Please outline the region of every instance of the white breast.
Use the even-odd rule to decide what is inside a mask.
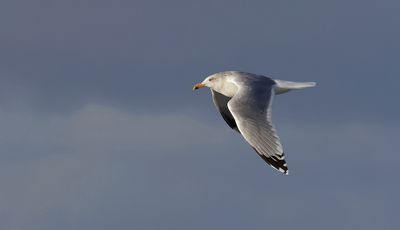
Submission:
[[[228,97],[233,97],[236,93],[238,90],[238,86],[234,83],[230,81],[222,81],[217,83],[219,83],[220,84],[216,84],[215,87],[213,87],[214,90]]]

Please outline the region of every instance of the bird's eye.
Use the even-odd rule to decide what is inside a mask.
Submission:
[[[209,81],[212,81],[214,79],[210,78]]]

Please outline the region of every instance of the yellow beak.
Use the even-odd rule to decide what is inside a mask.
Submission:
[[[193,87],[193,90],[195,90],[205,87],[205,85],[201,83],[197,83],[199,84],[195,84]]]

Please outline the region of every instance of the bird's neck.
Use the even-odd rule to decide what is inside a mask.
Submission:
[[[228,97],[233,97],[236,93],[238,90],[238,86],[234,83],[228,80],[229,81],[222,81],[217,84],[213,87],[213,91],[214,90]]]

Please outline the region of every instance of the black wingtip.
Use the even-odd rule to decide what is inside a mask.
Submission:
[[[253,148],[264,161],[272,167],[285,175],[289,175],[289,171],[287,165],[287,164],[284,158],[284,153],[282,153],[282,157],[280,158],[273,156],[269,157],[259,153],[255,148]]]

